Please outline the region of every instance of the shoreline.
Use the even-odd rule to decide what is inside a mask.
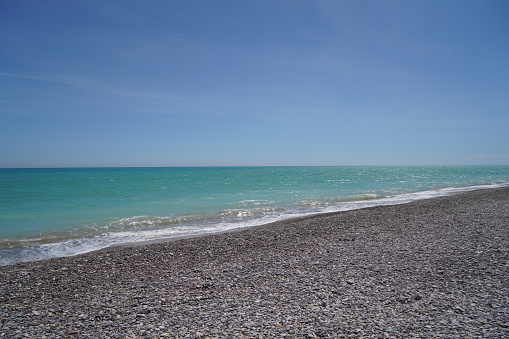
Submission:
[[[127,337],[258,337],[288,336],[301,338],[326,337],[502,337],[509,335],[509,187],[473,191],[397,205],[382,206],[296,218],[222,233],[142,245],[117,246],[74,256],[0,266],[0,335],[16,338],[26,334],[36,337]]]
[[[341,211],[322,212],[301,216],[287,218],[280,220],[252,226],[243,226],[207,233],[158,238],[157,239],[145,240],[121,243],[84,253],[76,254],[77,255],[87,254],[92,252],[113,250],[117,247],[136,247],[182,240],[205,237],[230,233],[240,232],[244,230],[254,229],[274,224],[290,222],[294,221],[297,222],[302,219],[305,219],[336,214],[351,211],[367,209],[376,207],[393,206],[402,205],[418,201],[445,197],[477,191],[495,189],[509,187],[509,183],[502,186],[486,188],[487,185],[472,186],[468,187],[439,189],[438,191],[449,191],[440,195],[402,202],[376,205],[357,208]],[[410,194],[421,194],[428,191],[416,192]],[[60,257],[50,258],[48,259],[56,259]],[[373,201],[377,201],[379,199],[373,199]],[[358,203],[362,201],[354,201]],[[384,197],[387,198],[394,198],[392,197]]]
[[[143,233],[152,231],[137,230],[139,239],[134,239],[121,241],[115,240],[115,236],[123,232],[114,233],[110,235],[72,236],[61,241],[50,241],[46,243],[51,247],[43,249],[36,246],[9,247],[0,249],[0,267],[12,265],[17,263],[37,261],[62,257],[69,257],[99,251],[104,251],[116,247],[133,247],[151,244],[212,235],[233,232],[283,221],[300,219],[315,216],[379,206],[398,205],[420,200],[431,199],[473,191],[505,187],[509,187],[509,182],[460,187],[450,187],[399,194],[376,198],[345,201],[335,206],[326,205],[322,208],[302,209],[298,208],[292,211],[286,211],[281,215],[272,217],[273,221],[260,219],[231,221],[215,220],[215,223],[224,224],[223,229],[215,230],[210,230],[206,227],[201,232],[191,231],[184,228],[194,225],[183,225],[184,229],[175,235],[159,235],[155,237]],[[78,241],[77,246],[73,239]]]

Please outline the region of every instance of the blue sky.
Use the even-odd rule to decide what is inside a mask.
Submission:
[[[167,166],[294,165],[374,165],[509,164],[509,2],[484,0],[366,1],[249,0],[115,1],[1,0],[0,5],[0,167]]]

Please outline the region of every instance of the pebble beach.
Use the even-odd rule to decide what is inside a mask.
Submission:
[[[59,258],[0,267],[0,338],[335,338],[509,338],[509,187],[475,191],[392,206],[382,206],[288,220],[240,231],[138,246],[116,247],[71,257]]]

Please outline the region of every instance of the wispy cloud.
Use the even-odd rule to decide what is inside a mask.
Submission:
[[[54,74],[40,75],[22,74],[6,73],[0,72],[0,76],[12,78],[24,79],[31,80],[56,83],[69,85],[70,86],[86,88],[109,87],[102,83],[88,79],[79,77],[64,75]]]
[[[62,82],[57,79],[53,77],[49,76],[36,76],[32,75],[20,74],[6,73],[0,72],[0,76],[5,77],[16,78],[34,80],[42,81],[55,82]]]
[[[136,92],[131,91],[125,88],[120,87],[91,79],[69,75],[55,74],[41,75],[19,74],[0,72],[0,76],[14,78],[40,81],[64,84],[72,87],[89,90],[97,90],[123,96],[138,98],[157,99],[190,103],[211,105],[226,106],[240,108],[246,108],[263,110],[268,111],[277,111],[293,109],[288,107],[255,105],[236,102],[231,102],[210,100],[167,94]]]
[[[90,90],[114,94],[122,94],[123,90],[113,85],[103,82],[87,78],[63,74],[46,74],[42,75],[22,74],[8,73],[0,72],[0,77],[4,77],[22,79],[45,82],[50,83],[63,85],[83,90]]]

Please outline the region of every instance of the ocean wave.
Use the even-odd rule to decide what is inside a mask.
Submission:
[[[137,216],[109,220],[103,224],[97,223],[87,225],[88,233],[82,234],[70,234],[54,236],[46,236],[30,239],[0,239],[0,265],[7,265],[19,262],[39,260],[56,257],[71,256],[122,244],[170,239],[211,234],[223,232],[241,228],[257,226],[281,220],[318,214],[351,210],[377,206],[403,204],[418,200],[427,199],[475,190],[509,186],[508,182],[485,185],[446,188],[416,192],[403,193],[387,196],[382,196],[372,193],[359,194],[348,197],[336,197],[323,201],[310,199],[302,201],[297,205],[282,207],[270,206],[276,202],[264,202],[257,205],[257,201],[246,201],[252,206],[259,207],[228,209],[214,212],[207,215],[195,215],[180,217]]]

